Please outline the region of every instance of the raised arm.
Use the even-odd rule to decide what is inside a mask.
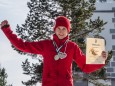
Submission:
[[[6,36],[15,47],[20,50],[24,52],[32,53],[37,54],[43,54],[44,48],[43,43],[44,45],[44,41],[34,42],[25,42],[21,39],[19,38],[14,34],[13,33],[13,32],[10,27],[10,25],[9,25],[7,20],[3,20],[5,21],[1,22],[1,28],[4,33]]]
[[[82,71],[86,73],[90,73],[95,71],[103,67],[105,64],[86,64],[86,56],[85,56],[77,45],[75,45],[75,48],[74,59],[77,64]]]

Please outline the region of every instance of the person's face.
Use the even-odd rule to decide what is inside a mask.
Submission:
[[[65,38],[68,34],[68,29],[67,31],[66,27],[62,26],[58,26],[55,31],[55,34],[59,37],[57,38],[61,39]]]

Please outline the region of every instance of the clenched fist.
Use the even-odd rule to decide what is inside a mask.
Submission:
[[[9,24],[7,20],[5,20],[1,22],[1,28],[8,26],[9,26]]]

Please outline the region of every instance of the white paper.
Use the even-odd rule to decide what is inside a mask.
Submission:
[[[87,38],[86,41],[86,64],[105,64],[105,60],[102,56],[102,51],[105,51],[105,40],[104,39],[96,38]]]

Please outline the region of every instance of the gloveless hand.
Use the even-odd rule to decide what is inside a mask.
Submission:
[[[102,57],[106,59],[105,60],[107,59],[108,55],[109,54],[105,51],[102,51]]]
[[[1,25],[1,28],[5,26],[5,25],[9,25],[7,20],[3,20],[5,21],[2,21],[0,25]]]

